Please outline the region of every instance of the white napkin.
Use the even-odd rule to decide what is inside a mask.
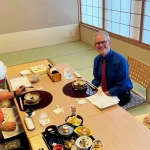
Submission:
[[[80,104],[81,105],[86,104],[86,101],[83,99],[79,100],[81,99],[77,99],[79,105]]]
[[[62,107],[57,106],[57,108],[52,111],[57,114],[64,112],[64,108]]]
[[[24,76],[31,74],[32,73],[28,70],[24,70],[19,73]]]

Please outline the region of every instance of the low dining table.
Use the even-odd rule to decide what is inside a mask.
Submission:
[[[41,109],[35,110],[35,114],[32,118],[36,128],[32,131],[28,131],[24,122],[26,115],[25,111],[21,110],[18,104],[18,101],[15,97],[14,100],[15,104],[26,134],[32,149],[37,150],[40,148],[44,148],[44,150],[48,149],[42,137],[41,133],[45,131],[46,127],[50,125],[56,125],[58,126],[65,123],[65,118],[71,115],[71,106],[75,104],[77,113],[83,118],[83,124],[88,127],[92,130],[93,134],[92,134],[94,138],[102,140],[104,144],[104,149],[107,150],[149,150],[150,146],[150,142],[149,141],[150,137],[150,133],[148,129],[142,124],[135,120],[135,118],[122,108],[117,105],[115,105],[106,109],[101,110],[93,105],[84,97],[80,97],[70,96],[66,95],[63,90],[65,86],[71,83],[78,78],[73,74],[76,70],[72,68],[69,64],[63,63],[65,64],[58,64],[54,67],[60,72],[62,76],[61,81],[53,82],[47,74],[48,73],[44,73],[39,76],[40,80],[36,83],[32,84],[33,88],[26,88],[27,92],[35,91],[39,90],[49,92],[52,96],[52,102],[47,106]],[[13,90],[11,85],[10,80],[21,76],[20,72],[24,70],[30,69],[31,67],[39,65],[43,65],[47,67],[50,62],[46,60],[37,61],[8,67],[7,70],[7,81],[11,91]],[[42,112],[47,113],[50,120],[50,123],[44,126],[39,123],[39,117]],[[72,79],[66,79],[63,75],[66,67],[72,75]],[[52,111],[58,107],[63,107],[64,112],[57,114]],[[78,105],[78,99],[84,99],[87,103],[83,105]],[[26,76],[30,79],[33,74],[31,71],[31,75]]]

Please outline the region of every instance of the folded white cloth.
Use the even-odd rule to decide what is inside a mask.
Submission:
[[[14,131],[8,132],[2,131],[2,132],[4,139],[6,139],[17,135],[23,132],[24,132],[24,130],[19,116],[17,110],[15,106],[11,108],[1,108],[4,114],[7,116],[3,123],[6,122],[12,121],[16,122],[16,129]]]
[[[28,70],[24,70],[20,72],[21,75],[26,76],[32,73]]]

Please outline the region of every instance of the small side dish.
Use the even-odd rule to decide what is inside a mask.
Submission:
[[[83,119],[79,119],[78,116],[71,116],[67,119],[67,123],[74,125],[72,126],[77,126],[81,125],[81,124],[83,121]],[[81,117],[80,116],[80,118],[81,118]]]
[[[87,88],[86,83],[86,81],[84,80],[76,80],[72,82],[72,87],[76,90],[82,90]]]
[[[64,141],[64,144],[67,149],[71,149],[74,144],[75,146],[75,141],[74,137],[72,137],[69,139]]]
[[[85,149],[89,148],[92,144],[92,139],[90,137],[86,136],[83,136],[79,137],[76,141],[76,146],[80,149]]]
[[[92,135],[92,131],[87,127],[83,126],[79,126],[73,131],[79,136],[83,136],[81,135],[88,136]]]
[[[102,142],[100,141],[102,140],[94,140],[92,145],[91,150],[103,150],[104,148],[104,146]]]
[[[66,124],[65,125],[61,125],[58,129],[59,134],[65,137],[66,135],[68,137],[69,136],[73,133],[74,129],[73,127]]]

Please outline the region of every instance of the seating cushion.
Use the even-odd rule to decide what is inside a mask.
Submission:
[[[0,150],[29,150],[30,148],[29,149],[29,144],[25,133],[22,133],[18,135],[11,138],[7,139],[4,140],[4,139],[0,141]]]
[[[23,148],[21,147],[21,143],[19,139],[16,139],[2,144],[0,144],[0,149],[3,150],[15,150]]]
[[[140,97],[140,96],[136,94],[131,91],[131,98],[130,102],[123,106],[122,106],[124,109],[128,109],[133,107],[136,106],[141,105],[139,104],[145,103],[148,101],[142,97]]]
[[[0,101],[0,108],[13,108],[11,107],[15,106],[15,104],[13,100],[11,98],[10,100]]]

